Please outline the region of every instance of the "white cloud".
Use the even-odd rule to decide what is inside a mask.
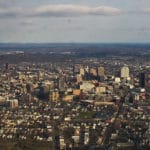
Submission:
[[[49,5],[41,6],[34,8],[27,9],[23,8],[17,8],[5,9],[1,8],[0,11],[0,17],[17,17],[21,16],[28,17],[59,17],[74,16],[91,15],[107,15],[105,16],[113,15],[117,15],[121,13],[121,10],[117,8],[106,6],[102,6],[94,7],[78,5],[68,5],[60,4],[58,5]]]
[[[73,5],[50,5],[46,6],[42,6],[36,9],[36,12],[42,15],[42,14],[49,15],[63,16],[74,15],[115,15],[120,13],[121,11],[117,8],[110,7],[106,6],[92,7],[87,6]]]

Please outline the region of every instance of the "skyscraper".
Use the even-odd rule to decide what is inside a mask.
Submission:
[[[140,87],[143,87],[144,89],[144,87],[149,85],[150,83],[150,73],[148,72],[141,72],[139,75],[139,83]]]
[[[104,67],[98,67],[98,76],[103,77],[105,75],[105,71]]]
[[[85,72],[84,68],[80,68],[80,75],[84,75],[85,73]]]
[[[59,89],[59,90],[64,91],[65,89],[65,80],[62,76],[60,79],[59,77],[59,87],[58,85]]]
[[[97,72],[96,68],[92,68],[91,67],[90,72],[93,76],[97,76]]]
[[[128,78],[129,76],[129,70],[128,66],[125,66],[121,68],[121,78]]]
[[[9,68],[9,64],[7,62],[5,65],[5,69],[8,70]]]

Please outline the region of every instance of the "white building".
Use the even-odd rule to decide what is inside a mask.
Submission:
[[[85,72],[84,68],[80,68],[80,74],[81,76],[85,74]]]
[[[128,78],[129,76],[129,70],[128,66],[125,66],[121,68],[121,78]]]

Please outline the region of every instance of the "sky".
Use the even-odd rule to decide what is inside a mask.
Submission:
[[[120,43],[150,43],[150,0],[0,0],[0,43],[7,42],[16,43],[79,43],[77,42],[84,43]]]

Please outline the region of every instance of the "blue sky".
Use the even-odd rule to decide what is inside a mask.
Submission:
[[[0,0],[0,42],[34,42],[38,43],[43,42],[99,42],[139,42],[141,43],[150,42],[150,0]]]

